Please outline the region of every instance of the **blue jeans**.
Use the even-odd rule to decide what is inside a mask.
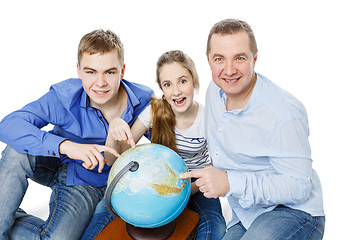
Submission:
[[[205,240],[221,239],[225,233],[226,229],[226,225],[225,220],[222,214],[221,205],[219,199],[209,198],[204,197],[203,193],[199,192],[191,196],[187,205],[190,209],[199,214],[200,218],[199,225],[197,229],[197,239]]]
[[[274,210],[263,214],[256,218],[247,231],[240,222],[229,228],[224,237],[223,240],[232,240],[234,239],[249,240],[319,240],[323,238],[325,223],[325,217],[314,217],[302,211],[289,208],[279,204]]]
[[[8,145],[3,152],[0,164],[0,240],[11,239],[24,239],[28,240],[37,239],[79,239],[82,235],[91,218],[97,204],[103,196],[105,187],[99,188],[88,186],[66,186],[67,166],[57,168],[58,158],[34,156],[18,153]],[[27,214],[19,207],[28,187],[28,177],[41,184],[52,188],[52,192],[49,204],[49,218],[45,221],[37,217]]]
[[[200,217],[199,225],[197,229],[197,238],[202,240],[207,239],[221,239],[225,232],[226,228],[225,220],[222,215],[221,206],[219,199],[211,199],[204,197],[202,193],[199,192],[190,197],[187,207],[192,210],[198,213]],[[97,206],[93,217],[81,240],[90,240],[95,238],[115,217],[111,214],[110,214],[106,207],[104,198]]]

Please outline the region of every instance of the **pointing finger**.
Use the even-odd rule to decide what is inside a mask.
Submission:
[[[180,174],[180,178],[184,179],[189,178],[198,178],[202,177],[202,175],[201,170],[192,170],[194,171],[187,172]]]

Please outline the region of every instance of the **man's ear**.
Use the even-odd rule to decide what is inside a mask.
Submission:
[[[253,61],[253,65],[255,68],[255,64],[257,60],[258,55],[256,53],[256,56],[254,56]]]

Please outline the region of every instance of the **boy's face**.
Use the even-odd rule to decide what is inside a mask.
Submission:
[[[116,50],[112,50],[112,51],[102,54],[99,53],[91,55],[87,53],[84,53],[80,61],[77,65],[78,76],[82,81],[83,87],[89,97],[91,105],[96,108],[101,109],[105,106],[116,104],[119,99],[119,95],[120,82],[124,75],[125,65],[121,63],[118,57]]]
[[[242,95],[250,85],[249,84],[255,77],[254,68],[257,57],[253,55],[250,49],[250,40],[247,33],[244,30],[236,33],[223,35],[219,34],[215,34],[211,37],[210,44],[210,51],[208,56],[208,60],[212,73],[213,81],[224,91],[228,98],[235,97]]]

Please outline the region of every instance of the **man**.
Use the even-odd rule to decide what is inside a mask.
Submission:
[[[207,50],[208,62],[211,68],[213,81],[209,85],[206,98],[205,131],[214,167],[182,174],[182,178],[193,177],[198,178],[196,184],[206,197],[214,198],[222,196],[227,197],[234,216],[228,225],[228,229],[223,239],[322,239],[325,222],[320,181],[312,166],[308,137],[309,131],[306,110],[298,100],[263,76],[254,71],[257,55],[257,47],[252,28],[244,21],[233,19],[226,19],[214,25],[208,37]]]
[[[50,88],[49,92],[39,99],[8,115],[0,122],[0,140],[9,145],[3,151],[0,163],[0,239],[79,239],[90,221],[97,204],[103,197],[108,174],[110,169],[106,164],[103,153],[119,156],[119,153],[110,147],[105,146],[109,125],[112,120],[121,117],[130,125],[134,122],[139,114],[149,105],[149,101],[153,91],[145,86],[127,81],[123,79],[125,70],[123,46],[118,36],[110,31],[96,30],[84,35],[79,44],[77,68],[79,79],[69,79],[54,85]],[[52,188],[49,218],[45,221],[25,213],[19,207],[28,185],[27,177]],[[48,133],[40,129],[50,123],[54,125],[54,129]]]

